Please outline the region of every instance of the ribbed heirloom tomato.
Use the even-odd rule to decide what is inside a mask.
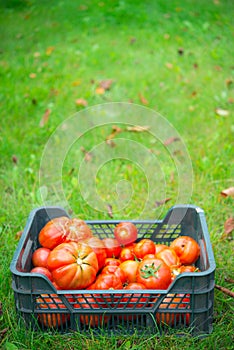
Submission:
[[[58,245],[62,243],[73,241],[77,242],[93,236],[92,232],[90,228],[84,221],[77,218],[70,219],[67,217],[59,217],[49,221],[42,229],[39,233],[38,239],[41,246],[46,248],[53,249]]]
[[[52,273],[53,278],[56,284],[62,289],[84,289],[93,283],[96,277],[99,267],[97,257],[95,253],[92,248],[80,242],[71,242],[67,243],[63,243],[52,250],[49,255],[47,263],[49,269]]]

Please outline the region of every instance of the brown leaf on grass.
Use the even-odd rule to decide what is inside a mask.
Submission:
[[[15,164],[19,163],[18,162],[18,157],[16,155],[12,155],[12,162]]]
[[[112,208],[111,204],[107,204],[107,208],[109,217],[112,218],[113,218],[113,215]]]
[[[89,152],[88,152],[82,145],[81,150],[84,154],[85,156],[85,161],[86,161],[88,162],[92,160],[92,154]]]
[[[112,130],[111,134],[106,137],[106,141],[111,140],[118,134],[123,131],[121,128],[115,125],[112,126]]]
[[[220,108],[216,108],[215,110],[216,114],[222,117],[227,117],[229,115],[229,111],[225,109]]]
[[[50,109],[46,109],[46,110],[41,120],[40,119],[40,123],[39,126],[42,127],[48,122],[51,111]]]
[[[129,131],[138,132],[143,132],[149,130],[150,127],[148,126],[144,126],[136,125],[134,126],[130,126],[126,128],[128,132]]]
[[[29,74],[29,76],[31,79],[35,79],[37,75],[35,74],[37,73],[33,73],[33,72]]]
[[[165,198],[165,199],[158,201],[155,202],[155,206],[158,207],[165,204],[172,199],[170,198]]]
[[[223,192],[222,190],[220,194],[224,197],[229,197],[227,196],[234,197],[234,187],[230,187],[226,189],[223,190]]]
[[[98,87],[103,89],[104,91],[109,90],[110,90],[111,87],[113,83],[113,80],[111,79],[108,79],[100,81],[99,85],[98,86]]]
[[[228,97],[228,103],[233,104],[234,102],[234,98],[230,97],[229,99]]]
[[[182,56],[184,53],[184,48],[180,47],[178,50],[178,54]]]
[[[172,69],[173,68],[173,64],[168,62],[164,65],[169,69]]]
[[[225,82],[227,87],[229,88],[230,87],[233,85],[233,79],[231,78],[227,78]]]
[[[112,140],[111,139],[107,139],[106,142],[107,145],[113,148],[116,147],[116,143]]]
[[[47,47],[46,51],[46,55],[49,55],[47,56],[51,55],[51,54],[55,49],[55,47],[54,46],[50,46],[48,47]]]
[[[142,104],[147,105],[149,104],[148,100],[140,93],[139,92],[139,97]]]
[[[97,87],[95,91],[97,93],[95,94],[101,95],[105,93],[105,89],[101,87]]]
[[[85,107],[89,104],[88,103],[85,99],[81,98],[78,98],[78,100],[77,98],[75,102],[77,106],[81,106]]]
[[[18,240],[21,238],[23,231],[21,230],[17,232],[16,231],[15,238]]]
[[[234,230],[234,218],[232,217],[231,217],[227,219],[224,224],[224,232],[222,236],[222,238],[228,238]]]
[[[164,141],[164,145],[166,146],[169,145],[174,142],[179,141],[180,141],[180,138],[175,136],[174,136],[172,137],[171,137]]]

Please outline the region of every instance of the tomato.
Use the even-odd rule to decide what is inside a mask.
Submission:
[[[87,224],[82,220],[76,218],[70,219],[67,217],[60,217],[49,221],[42,229],[39,233],[38,239],[41,246],[47,248],[51,249],[55,248],[59,244],[67,242],[74,241],[79,242],[77,241],[83,240],[93,235],[91,230]]]
[[[113,258],[106,258],[105,261],[104,266],[112,265],[113,266],[119,266],[121,262],[119,259]]]
[[[177,238],[171,243],[170,247],[174,249],[179,258],[180,258],[181,264],[190,265],[196,262],[200,254],[200,248],[198,244],[192,237],[186,236],[181,236]]]
[[[120,254],[119,258],[121,262],[128,260],[135,260],[135,255],[133,249],[134,251],[134,245],[130,245],[132,246],[127,246],[123,248],[122,249],[120,253]]]
[[[120,254],[121,250],[121,247],[118,241],[114,238],[104,238],[103,241],[104,244],[106,249],[107,257],[110,258],[118,258]]]
[[[104,324],[108,322],[110,316],[95,313],[95,311],[91,314],[85,314],[85,310],[90,309],[98,309],[103,308],[103,305],[98,305],[96,300],[90,295],[85,293],[85,297],[81,297],[77,298],[77,303],[73,305],[75,309],[82,309],[84,310],[84,314],[79,314],[81,323],[91,327],[100,327]]]
[[[102,290],[108,290],[123,289],[123,285],[121,280],[120,277],[119,277],[114,274],[99,274],[95,282],[95,285],[93,289]]]
[[[140,262],[137,270],[136,281],[143,284],[149,289],[167,289],[171,282],[171,273],[170,269],[162,260],[155,258],[150,258],[148,259],[144,259]]]
[[[39,233],[38,239],[41,246],[47,248],[52,249],[58,245],[66,241],[66,228],[69,221],[69,217],[59,217],[49,221],[42,229]]]
[[[157,254],[163,250],[164,249],[168,248],[168,246],[163,244],[155,244],[156,253],[155,251],[156,255]]]
[[[70,314],[68,313],[61,313],[50,312],[48,313],[38,313],[38,317],[39,321],[46,327],[53,328],[61,327],[60,326],[70,319]],[[57,294],[52,294],[50,295],[46,294],[42,294],[41,296],[36,299],[36,309],[45,310],[52,309],[50,310],[55,310],[66,309],[66,307],[58,296]]]
[[[41,274],[45,276],[51,281],[53,280],[52,274],[51,273],[47,268],[43,267],[35,267],[29,272],[34,273]]]
[[[135,294],[128,293],[126,294],[124,294],[124,298],[121,300],[128,305],[125,306],[132,308],[141,308],[145,306],[145,304],[148,300],[148,298],[144,296],[141,295],[143,294],[133,293]],[[145,285],[144,285],[140,283],[132,282],[134,283],[130,283],[123,289],[128,290],[142,290],[146,289]]]
[[[63,243],[52,250],[48,258],[48,267],[52,273],[53,278],[56,283],[60,288],[65,289],[84,289],[94,282],[99,267],[97,257],[95,253],[92,248],[80,242],[70,242],[68,243]]]
[[[180,274],[184,272],[198,272],[200,271],[196,266],[192,265],[180,265],[182,266],[174,267],[173,266],[172,273],[172,278],[174,279]]]
[[[181,294],[168,294],[163,300],[159,307],[160,312],[156,312],[156,319],[158,323],[162,323],[170,326],[174,326],[178,324],[184,324],[189,325],[190,319],[190,313],[188,312],[179,312],[179,308],[180,310],[184,309],[185,310],[190,309],[190,297],[189,295]],[[162,312],[162,309],[173,310],[172,312]]]
[[[84,243],[91,247],[96,254],[98,260],[99,270],[105,265],[105,261],[107,257],[105,246],[102,240],[97,237],[93,236],[83,241],[83,243]]]
[[[125,281],[126,283],[127,277],[122,269],[118,266],[114,266],[108,265],[110,266],[106,266],[102,269],[101,274],[113,274],[120,278],[121,281],[124,285]]]
[[[114,231],[114,235],[118,242],[122,245],[127,245],[136,241],[138,233],[137,227],[131,222],[121,222],[115,227]]]
[[[145,238],[145,239],[140,240],[135,246],[133,251],[135,255],[138,259],[143,259],[146,254],[155,254],[155,244],[152,240],[148,239]]]
[[[32,262],[33,266],[38,267],[43,267],[47,268],[47,261],[49,254],[51,250],[50,249],[41,247],[35,250],[32,255]]]
[[[129,283],[136,282],[136,275],[139,264],[139,262],[134,260],[129,260],[122,262],[119,266],[123,271],[126,277],[126,281]]]
[[[177,267],[181,265],[180,260],[176,253],[174,249],[170,248],[166,248],[160,251],[160,252],[156,254],[156,258],[158,258],[164,261],[169,267],[174,268],[172,267]]]
[[[70,219],[67,230],[67,241],[73,241],[78,242],[84,240],[93,236],[93,234],[90,227],[82,220],[77,218],[72,218],[74,219]]]

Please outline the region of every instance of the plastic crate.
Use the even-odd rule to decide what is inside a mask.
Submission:
[[[54,217],[69,216],[64,209],[56,207],[44,207],[35,209],[31,212],[10,266],[12,274],[12,286],[14,294],[17,313],[27,326],[44,330],[54,330],[67,333],[71,331],[89,332],[91,327],[92,332],[107,332],[113,334],[127,335],[135,332],[161,334],[170,330],[178,334],[189,333],[193,335],[206,335],[212,332],[212,321],[214,297],[214,291],[215,263],[209,235],[205,218],[204,211],[198,207],[189,205],[173,206],[162,221],[132,221],[138,226],[139,238],[150,238],[155,242],[169,245],[177,236],[188,235],[192,237],[199,243],[201,250],[200,256],[196,264],[201,272],[183,273],[174,280],[167,290],[160,290],[128,291],[120,290],[116,291],[56,290],[51,282],[44,276],[29,272],[32,267],[31,259],[33,251],[39,247],[38,235],[43,226]],[[113,236],[114,227],[120,221],[86,221],[91,227],[94,234],[101,238]],[[135,299],[131,300],[132,295]]]

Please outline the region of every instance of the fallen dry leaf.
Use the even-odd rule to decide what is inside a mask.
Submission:
[[[18,162],[18,157],[16,155],[12,155],[12,162],[15,164],[19,163]]]
[[[228,237],[234,230],[234,218],[232,217],[231,217],[227,219],[224,224],[224,233],[222,237],[225,238],[223,237]]]
[[[106,80],[102,80],[99,84],[98,86],[101,88],[103,88],[106,92],[106,90],[110,90],[111,87],[113,83],[113,80],[112,79],[108,79]]]
[[[112,207],[111,204],[107,204],[108,214],[110,218],[114,218],[113,217]]]
[[[166,203],[172,199],[170,198],[165,198],[165,199],[158,201],[155,202],[155,206],[158,207]]]
[[[168,62],[164,65],[169,69],[172,69],[173,68],[173,64]]]
[[[169,145],[174,142],[180,141],[180,138],[175,136],[171,137],[164,141],[164,145],[166,146]]]
[[[139,92],[139,97],[142,104],[147,105],[149,104],[148,100],[140,93]]]
[[[106,142],[107,145],[113,148],[114,147],[116,147],[116,143],[111,139],[107,139]]]
[[[51,54],[55,49],[55,47],[53,46],[51,46],[47,48],[46,51],[46,55],[49,55],[47,56],[51,55]]]
[[[138,125],[134,126],[125,128],[127,129],[127,131],[139,132],[143,132],[149,130],[150,127],[148,126],[143,126]]]
[[[97,93],[95,94],[101,95],[105,93],[105,89],[101,87],[97,87],[95,91]]]
[[[230,187],[226,189],[223,190],[223,192],[222,190],[220,194],[224,197],[228,197],[229,196],[234,197],[234,187]]]
[[[29,76],[31,79],[35,79],[36,77],[36,73],[30,73]]]
[[[178,50],[178,54],[181,55],[185,54],[184,53],[184,48],[180,47]]]
[[[16,232],[15,237],[18,241],[21,237],[23,232],[23,231],[24,230],[19,230],[21,231]]]
[[[81,150],[84,154],[85,155],[85,159],[87,162],[91,161],[92,157],[92,154],[89,152],[88,152],[82,145]]]
[[[216,114],[220,116],[225,117],[229,115],[229,111],[221,108],[216,108],[215,110]]]
[[[233,104],[234,102],[234,98],[230,97],[229,99],[228,97],[228,103]]]
[[[225,82],[227,87],[229,88],[230,87],[233,85],[233,79],[231,78],[227,78]]]
[[[75,102],[77,106],[81,106],[85,107],[89,104],[88,103],[85,99],[81,98],[80,98],[75,101]]]
[[[113,125],[112,128],[112,133],[106,137],[106,141],[113,139],[116,135],[123,131],[121,128],[115,125]]]
[[[39,126],[42,127],[48,122],[51,111],[50,109],[47,109],[44,114],[41,120],[40,119],[40,123]]]

